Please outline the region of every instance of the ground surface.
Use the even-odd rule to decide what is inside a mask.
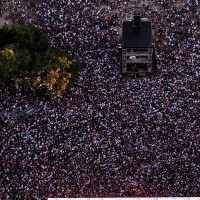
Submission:
[[[117,46],[118,38],[113,28],[119,28],[121,24],[115,19],[110,20],[108,25],[104,26],[107,21],[103,20],[102,28],[98,32],[93,27],[96,21],[96,13],[104,4],[97,8],[93,7],[83,13],[84,8],[78,9],[81,5],[66,7],[70,25],[65,28],[66,22],[61,23],[59,15],[63,8],[60,4],[56,3],[46,8],[41,6],[38,11],[42,16],[37,23],[48,35],[49,41],[65,47],[70,54],[83,62],[84,69],[77,79],[77,84],[62,96],[48,100],[44,99],[38,102],[39,108],[32,119],[21,123],[9,124],[0,127],[0,139],[3,169],[1,173],[2,186],[1,191],[2,199],[12,200],[17,199],[44,199],[48,196],[55,197],[75,197],[158,196],[198,196],[199,182],[198,178],[199,170],[198,160],[199,154],[199,98],[197,90],[197,84],[199,80],[199,68],[193,60],[198,50],[197,43],[193,37],[196,25],[191,26],[192,20],[184,19],[184,26],[179,25],[183,15],[180,11],[173,12],[169,9],[165,11],[162,7],[154,6],[157,11],[152,19],[157,18],[157,30],[159,67],[160,73],[150,78],[134,80],[128,77],[124,79],[119,72],[119,68]],[[1,84],[0,91],[0,105],[4,109],[12,108],[19,100],[28,105],[31,92],[16,91],[11,87]],[[108,15],[114,14],[121,9],[119,19],[123,19],[127,11],[133,9],[121,3],[118,10],[113,10],[110,14],[108,10],[102,12]],[[79,26],[71,24],[74,18]],[[58,10],[49,14],[52,7]],[[177,28],[172,26],[170,22],[178,24]],[[56,22],[60,22],[59,27],[55,28]],[[173,42],[173,33],[176,38],[174,46]],[[165,18],[168,13],[171,18]],[[153,10],[148,15],[153,15]],[[62,32],[58,37],[58,31]],[[42,15],[49,16],[47,19]],[[180,14],[178,18],[176,12]]]

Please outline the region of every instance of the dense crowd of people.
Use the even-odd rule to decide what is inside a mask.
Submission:
[[[49,197],[103,197],[198,196],[200,167],[198,161],[199,154],[200,106],[199,102],[200,58],[200,30],[197,24],[198,16],[195,8],[199,5],[195,1],[177,6],[173,4],[181,1],[170,0],[170,4],[163,4],[164,0],[150,1],[144,14],[156,25],[156,54],[158,74],[140,79],[133,79],[129,77],[123,77],[120,73],[120,63],[118,50],[119,28],[122,24],[121,20],[134,1],[110,0],[72,0],[41,0],[26,14],[15,19],[42,29],[47,35],[52,46],[61,47],[67,50],[68,54],[81,63],[83,69],[77,77],[76,84],[62,95],[49,100],[43,99],[38,101],[39,108],[32,119],[21,123],[0,125],[1,163],[1,199],[45,199]],[[8,109],[20,101],[29,102],[31,98],[27,91],[22,91],[21,87],[17,91],[6,85],[1,83],[0,88],[0,110]],[[19,3],[23,9],[23,1],[12,0]]]

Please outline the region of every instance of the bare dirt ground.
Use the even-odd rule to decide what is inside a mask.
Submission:
[[[1,8],[2,10],[2,15],[0,17],[0,27],[1,27],[6,24],[9,25],[13,24],[12,23],[12,21],[6,17],[10,14],[10,11],[7,9],[6,8],[8,5],[8,0],[7,0],[3,3],[2,4]]]
[[[12,25],[12,23],[11,19],[6,19],[6,16],[10,13],[8,12],[4,12],[2,16],[0,18],[0,27],[1,27],[6,24],[9,26],[10,25]]]

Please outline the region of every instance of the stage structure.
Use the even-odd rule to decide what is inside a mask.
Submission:
[[[122,74],[132,75],[137,78],[137,77],[141,77],[155,72],[155,61],[154,42],[152,34],[152,26],[151,22],[147,19],[141,17],[141,10],[137,9],[133,11],[132,20],[123,21],[123,25],[121,41],[120,50],[121,48],[121,70]]]

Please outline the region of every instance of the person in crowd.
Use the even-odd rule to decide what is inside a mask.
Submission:
[[[199,152],[199,133],[200,127],[199,118],[200,108],[199,103],[200,53],[199,27],[196,20],[195,0],[177,6],[178,0],[152,0],[143,5],[146,9],[145,15],[156,25],[156,54],[158,74],[140,79],[124,78],[120,73],[120,66],[119,53],[117,48],[119,37],[119,28],[126,13],[138,5],[132,0],[95,0],[56,0],[26,1],[12,0],[7,3],[7,9],[12,10],[14,4],[24,10],[17,18],[14,13],[10,13],[10,17],[17,23],[30,24],[43,30],[47,35],[52,46],[65,49],[72,58],[80,62],[83,70],[79,73],[75,85],[63,94],[50,100],[42,99],[38,100],[39,107],[31,120],[0,126],[1,162],[1,193],[2,199],[45,199],[49,197],[111,197],[184,196],[198,196],[199,184],[198,180],[199,168],[198,162]],[[0,87],[0,107],[2,111],[22,101],[27,105],[31,99],[26,92],[22,92],[21,87],[17,91],[2,83]]]

